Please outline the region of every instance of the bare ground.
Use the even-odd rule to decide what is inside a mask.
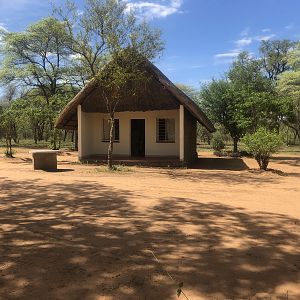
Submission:
[[[96,166],[76,164],[76,153],[65,153],[59,157],[59,172],[32,171],[28,149],[18,150],[15,159],[0,158],[0,299],[91,299],[176,299],[177,284],[183,281],[183,290],[189,299],[300,299],[300,156],[286,154],[277,156],[272,160],[270,167],[278,171],[262,173],[247,169],[257,167],[252,159],[228,159],[216,158],[205,152],[194,169],[175,169],[131,168],[129,172],[100,172]]]

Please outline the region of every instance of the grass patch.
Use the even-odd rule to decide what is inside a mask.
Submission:
[[[13,143],[12,146],[14,148],[19,148],[42,149],[47,149],[51,148],[51,145],[50,141],[46,142],[47,141],[39,141],[36,145],[34,141],[35,140],[27,139],[23,139],[18,142],[20,143]],[[72,149],[74,148],[74,143],[70,142],[72,141],[67,141],[63,142],[62,140],[61,145],[60,149],[61,148]],[[0,138],[0,147],[5,147],[5,140],[1,140]]]

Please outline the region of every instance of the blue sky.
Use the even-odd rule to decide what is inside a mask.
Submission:
[[[155,64],[174,82],[183,83],[197,87],[202,83],[214,78],[220,77],[240,51],[247,50],[257,57],[259,44],[262,39],[285,39],[300,40],[300,20],[299,16],[300,6],[300,0],[127,0],[129,7],[135,7],[137,12],[148,19],[152,25],[161,29],[166,43],[166,48],[162,57]],[[36,21],[50,13],[50,6],[48,0],[0,0],[0,26],[10,31],[21,31],[29,24]],[[83,0],[76,0],[79,6],[83,5]],[[53,0],[59,4],[63,1]]]

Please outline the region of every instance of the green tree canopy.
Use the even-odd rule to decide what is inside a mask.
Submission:
[[[28,87],[37,91],[49,102],[50,97],[63,90],[65,86],[69,84],[69,78],[66,76],[68,67],[68,60],[70,53],[69,49],[66,47],[67,33],[65,25],[56,19],[49,17],[31,25],[23,32],[6,32],[2,34],[3,47],[1,52],[3,57],[0,74],[0,83],[5,85],[10,82],[16,85],[20,85]]]
[[[223,79],[224,80],[214,80],[210,83],[203,86],[200,95],[201,100],[201,105],[208,115],[212,121],[216,123],[221,124],[230,135],[233,140],[234,144],[234,152],[237,152],[237,144],[239,140],[243,134],[243,128],[239,127],[239,125],[236,116],[237,107],[238,103],[235,101],[238,99],[235,95],[233,87],[231,82],[227,80]]]
[[[289,53],[288,58],[289,63],[291,66],[291,70],[280,75],[277,86],[277,89],[283,101],[282,110],[283,115],[282,120],[285,124],[293,130],[298,138],[300,138],[300,42],[293,51]]]
[[[283,39],[285,40],[270,40],[261,42],[260,51],[261,56],[264,70],[268,76],[268,78],[275,81],[278,79],[278,75],[290,69],[291,66],[288,60],[288,55],[295,45],[295,42],[289,40]]]

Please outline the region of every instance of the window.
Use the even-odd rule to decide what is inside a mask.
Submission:
[[[107,142],[108,140],[109,142],[110,130],[111,124],[111,120],[109,119],[103,119],[103,141]],[[119,119],[115,119],[114,122],[114,141],[117,142],[119,141]]]
[[[175,119],[157,119],[156,132],[157,130],[157,137],[156,139],[158,143],[175,143]]]

